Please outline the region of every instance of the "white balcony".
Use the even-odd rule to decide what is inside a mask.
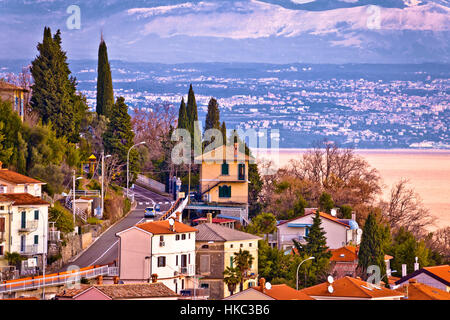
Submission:
[[[24,227],[21,223],[21,225],[19,229],[19,232],[32,232],[37,230],[38,229],[38,225],[39,221],[37,220],[29,220],[28,222],[27,220]]]
[[[27,245],[22,248],[20,253],[26,255],[30,255],[37,254],[38,252],[38,245],[36,244],[32,244],[34,245]]]
[[[184,267],[179,267],[178,270],[178,274],[186,276],[194,276],[195,274],[195,266],[193,265],[188,265]]]

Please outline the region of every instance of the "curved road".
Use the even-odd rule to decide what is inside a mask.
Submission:
[[[106,231],[86,250],[79,256],[63,268],[63,272],[71,265],[81,268],[93,265],[105,265],[113,262],[118,256],[118,238],[115,234],[144,221],[144,209],[153,201],[161,204],[161,212],[167,211],[171,207],[172,200],[166,197],[136,185],[133,190],[135,195],[135,200],[137,204],[136,208],[124,218],[115,224]]]

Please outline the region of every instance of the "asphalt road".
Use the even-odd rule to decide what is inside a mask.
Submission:
[[[136,208],[124,218],[111,227],[106,231],[85,251],[73,261],[71,262],[63,268],[64,272],[70,266],[76,266],[80,268],[87,267],[93,265],[105,265],[113,262],[118,256],[118,238],[115,234],[146,220],[144,217],[144,211],[147,206],[154,201],[156,203],[160,203],[161,207],[161,214],[170,208],[172,200],[149,190],[143,188],[139,186],[135,185],[133,191],[135,195],[135,200],[137,204]]]

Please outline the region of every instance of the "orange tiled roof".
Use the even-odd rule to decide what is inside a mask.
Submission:
[[[22,205],[50,205],[49,203],[45,201],[38,197],[32,196],[31,194],[25,193],[6,193],[0,195],[0,201],[9,201],[13,202],[13,206]]]
[[[271,297],[276,300],[315,300],[306,294],[300,291],[298,291],[284,284],[280,284],[278,285],[272,285],[272,289],[264,289],[264,294]],[[261,286],[255,286],[251,288],[258,291],[261,291]]]
[[[405,293],[406,297],[401,299],[408,300],[450,300],[450,293],[427,285],[422,283],[411,283],[411,282],[401,287]]]
[[[153,234],[171,234],[191,232],[197,232],[198,230],[192,227],[182,223],[175,221],[174,228],[175,226],[175,231],[171,231],[170,227],[169,220],[165,220],[163,221],[155,221],[139,224],[135,227],[137,227]]]
[[[28,91],[27,89],[23,88],[7,82],[5,81],[0,80],[0,90],[13,90]]]
[[[331,254],[332,252],[332,258],[331,256],[330,261],[343,262],[353,262],[359,259],[358,258],[357,248],[353,246],[345,246],[337,249],[330,249]]]
[[[38,298],[34,297],[21,297],[17,298],[13,298],[1,299],[2,300],[34,300],[32,301],[36,300],[40,300]]]
[[[350,298],[375,299],[379,298],[398,297],[403,296],[402,292],[381,287],[376,287],[362,280],[346,276],[346,277],[335,280],[332,285],[334,290],[333,293],[329,293],[328,288],[330,284],[327,282],[314,286],[300,290],[302,292],[312,297],[316,296],[319,297]]]
[[[428,272],[432,273],[440,278],[446,280],[444,281],[450,282],[450,265],[443,265],[439,266],[435,266],[427,267],[422,268],[428,271]]]
[[[339,219],[327,213],[321,212],[319,212],[319,215],[322,217],[337,223],[342,225],[348,228],[350,228],[348,225],[338,220]],[[277,225],[278,226],[294,221],[298,219],[303,218],[310,215],[314,215],[316,214],[316,210],[312,212],[308,213],[301,217],[298,217],[288,220],[282,222]]]
[[[45,184],[42,182],[37,180],[7,169],[0,169],[0,180],[3,180],[11,183],[18,184]]]

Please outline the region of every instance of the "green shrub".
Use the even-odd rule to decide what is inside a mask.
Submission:
[[[58,202],[55,202],[53,207],[49,208],[49,221],[51,222],[55,222],[55,225],[57,229],[64,233],[69,233],[74,231],[73,215]]]
[[[124,215],[128,213],[131,209],[131,202],[127,197],[124,201],[123,214]]]
[[[97,219],[99,218],[94,217],[90,217],[87,219],[87,223],[91,225],[96,225],[101,223],[101,220]]]

